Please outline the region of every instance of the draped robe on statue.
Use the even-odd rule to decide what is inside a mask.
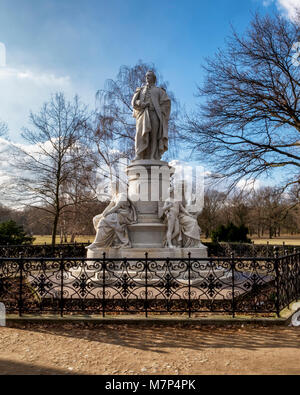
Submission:
[[[164,89],[154,86],[149,87],[145,86],[137,89],[132,100],[132,105],[134,109],[133,115],[136,119],[136,127],[135,148],[137,159],[153,159],[160,160],[164,152],[168,150],[168,124],[171,108],[171,101]],[[149,93],[151,105],[143,109],[142,105],[145,101],[147,93]],[[154,142],[152,138],[154,126],[157,130],[157,136]],[[151,157],[150,151],[155,152],[154,157]],[[155,118],[158,120],[158,125],[156,125]]]
[[[165,202],[165,208],[163,216],[165,216],[165,221],[169,227],[170,217],[171,215],[174,220],[174,226],[172,236],[172,244],[178,247],[183,248],[199,248],[202,244],[200,238],[201,234],[201,230],[198,223],[197,219],[195,218],[186,210],[181,202],[175,201],[171,198],[167,198]]]
[[[130,240],[128,234],[128,225],[135,223],[137,219],[136,211],[132,203],[128,200],[127,195],[123,193],[119,193],[114,196],[109,206],[105,209],[103,213],[94,217],[93,221],[94,227],[97,233],[94,243],[89,247],[106,248],[116,246],[126,248],[131,247]]]

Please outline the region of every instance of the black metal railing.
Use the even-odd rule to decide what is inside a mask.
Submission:
[[[4,303],[8,313],[16,313],[20,315],[51,313],[63,315],[72,314],[100,314],[104,316],[108,314],[139,313],[144,315],[163,313],[192,315],[198,313],[220,313],[233,315],[240,314],[279,314],[281,310],[300,297],[300,253],[280,257],[277,252],[272,258],[241,258],[233,257],[203,258],[199,259],[191,257],[184,259],[150,259],[147,253],[143,259],[109,259],[104,256],[100,259],[74,258],[0,258],[0,302]]]
[[[0,257],[17,257],[21,254],[25,257],[59,257],[62,255],[70,257],[86,257],[86,247],[91,243],[70,243],[68,244],[57,244],[53,247],[51,244],[35,245],[0,245]],[[208,255],[216,257],[221,256],[230,257],[232,253],[240,257],[272,257],[274,254],[274,247],[277,248],[280,255],[291,254],[297,246],[289,246],[284,244],[275,246],[268,244],[263,244],[229,243],[221,242],[223,243],[203,243],[208,249]]]
[[[237,243],[221,242],[219,243],[204,243],[208,248],[208,252],[209,256],[230,256],[233,252],[235,256],[244,257],[273,257],[274,253],[274,248],[276,248],[280,255],[290,254],[300,246],[286,245],[284,242],[280,245],[272,245],[268,243],[265,244]]]
[[[72,243],[70,244],[58,244],[54,246],[49,244],[37,245],[0,245],[0,257],[6,257],[11,258],[13,257],[17,258],[21,255],[24,257],[52,257],[57,258],[62,255],[70,257],[82,257],[86,256],[86,247],[91,243]]]

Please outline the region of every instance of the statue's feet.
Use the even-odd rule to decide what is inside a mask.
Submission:
[[[115,246],[112,248],[121,249],[129,249],[133,247],[129,244],[120,244]]]
[[[94,249],[98,248],[96,243],[94,243],[90,244],[90,245],[85,248],[87,249]]]
[[[177,247],[173,245],[174,244],[168,243],[167,246],[167,248],[174,249]]]
[[[131,245],[127,244],[126,245],[122,245],[121,248],[124,249],[128,249],[132,248]]]

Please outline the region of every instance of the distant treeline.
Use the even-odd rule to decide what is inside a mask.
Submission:
[[[76,236],[83,235],[90,235],[94,233],[93,223],[92,220],[94,216],[102,212],[107,204],[92,200],[90,202],[85,202],[76,207],[72,206],[66,209],[62,212],[58,226],[58,230],[57,234],[60,242],[72,242],[76,241]],[[23,227],[26,233],[30,235],[51,235],[53,224],[51,215],[47,214],[47,212],[38,208],[27,208],[23,210],[16,210],[0,205],[0,223],[5,221],[12,220]]]
[[[222,225],[228,226],[231,222],[238,227],[244,226],[248,227],[250,239],[252,236],[272,238],[280,236],[282,234],[297,234],[300,230],[300,224],[299,207],[297,189],[292,189],[287,193],[275,187],[263,187],[257,190],[247,191],[232,194],[231,197],[222,192],[214,191],[210,191],[206,193],[204,201],[204,208],[198,219],[200,225],[204,236],[210,237],[217,228]]]
[[[229,196],[222,192],[210,190],[205,195],[203,212],[198,216],[198,221],[202,230],[202,237],[211,237],[212,233],[221,225],[227,225],[231,223],[239,227],[243,225],[248,228],[250,238],[254,236],[263,237],[277,237],[283,234],[295,234],[300,233],[300,216],[297,196],[294,196],[292,190],[288,195],[275,188],[265,187],[258,190],[241,192]],[[92,218],[102,212],[107,205],[93,199],[91,201],[68,207],[63,210],[60,216],[57,233],[60,242],[74,242],[77,235],[89,235],[94,234]],[[52,231],[52,225],[51,216],[44,210],[37,208],[27,208],[23,210],[16,210],[0,205],[0,223],[11,219],[22,225],[27,233],[33,235],[49,235]]]

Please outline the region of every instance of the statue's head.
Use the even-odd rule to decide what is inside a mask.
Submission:
[[[155,84],[157,79],[156,75],[155,75],[154,71],[150,70],[148,72],[147,70],[146,77],[146,82],[149,84]]]

